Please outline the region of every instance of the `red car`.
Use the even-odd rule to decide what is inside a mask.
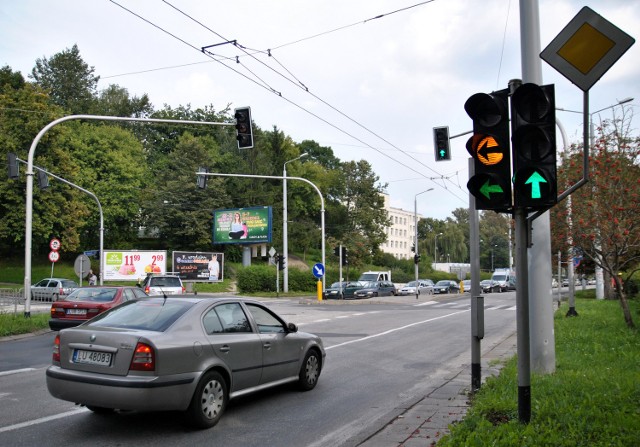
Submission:
[[[52,330],[57,330],[78,325],[115,306],[131,299],[148,296],[143,290],[137,287],[113,286],[89,286],[75,289],[71,294],[53,303],[51,307],[51,318],[49,321],[49,325]]]

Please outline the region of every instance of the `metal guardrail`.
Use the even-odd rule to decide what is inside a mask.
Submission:
[[[17,313],[19,306],[24,307],[24,294],[22,288],[0,288],[0,312],[10,312]]]

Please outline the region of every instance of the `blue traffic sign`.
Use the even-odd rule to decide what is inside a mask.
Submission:
[[[312,270],[314,277],[318,278],[319,279],[323,277],[325,272],[325,268],[323,264],[321,263],[317,263],[313,266]]]

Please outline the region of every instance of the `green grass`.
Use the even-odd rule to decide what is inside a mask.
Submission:
[[[42,313],[32,314],[30,318],[26,318],[21,314],[16,315],[12,313],[0,313],[0,337],[12,335],[24,334],[34,332],[43,329],[49,329],[48,322],[50,318],[49,313]]]
[[[488,379],[476,395],[464,420],[451,427],[451,433],[439,441],[437,447],[463,446],[640,446],[640,335],[638,330],[630,330],[625,325],[619,303],[615,301],[601,301],[578,299],[575,304],[579,317],[565,318],[566,305],[555,314],[556,370],[553,374],[540,375],[532,374],[531,387],[531,420],[528,425],[518,422],[517,385],[517,361],[515,357],[506,364],[498,377]],[[640,314],[640,303],[636,300],[629,302],[637,324]]]

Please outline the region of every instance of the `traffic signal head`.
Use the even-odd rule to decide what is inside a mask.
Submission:
[[[509,138],[508,91],[505,90],[489,94],[479,93],[472,95],[465,103],[465,110],[473,121],[473,135],[467,142],[467,149],[474,160],[474,174],[470,179],[467,185],[469,191],[476,198],[476,210],[486,210],[507,211],[511,206],[511,171]]]
[[[283,255],[279,255],[277,259],[278,259],[277,264],[278,262],[278,269],[280,270],[284,270],[286,266],[286,257]]]
[[[49,180],[47,174],[43,171],[38,169],[37,172],[37,180],[39,187],[41,190],[45,190],[49,188]]]
[[[415,254],[414,257],[414,263],[417,264],[420,262],[421,256],[420,254]]]
[[[206,189],[207,177],[206,175],[197,175],[197,187],[201,189]],[[208,173],[207,168],[203,167],[199,167],[198,172],[201,173]]]
[[[334,248],[334,255],[336,256],[340,256],[341,252],[340,254],[340,246],[338,246]]]
[[[239,149],[246,149],[253,148],[253,137],[252,128],[250,107],[244,107],[234,109],[234,116],[236,120],[236,126],[235,124]]]
[[[445,161],[451,159],[450,151],[450,147],[449,132],[448,125],[443,127],[435,127],[433,130],[434,137],[435,159],[437,161]]]
[[[348,265],[348,252],[347,248],[343,246],[342,249],[342,265]]]
[[[19,169],[17,157],[15,153],[13,153],[9,152],[8,154],[7,152],[7,157],[8,175],[9,179],[15,179],[19,178]]]
[[[554,85],[539,86],[531,83],[527,83],[520,86],[514,93],[511,101],[513,144],[514,196],[515,206],[535,210],[539,210],[549,208],[557,203],[557,176],[556,163],[555,110]]]

